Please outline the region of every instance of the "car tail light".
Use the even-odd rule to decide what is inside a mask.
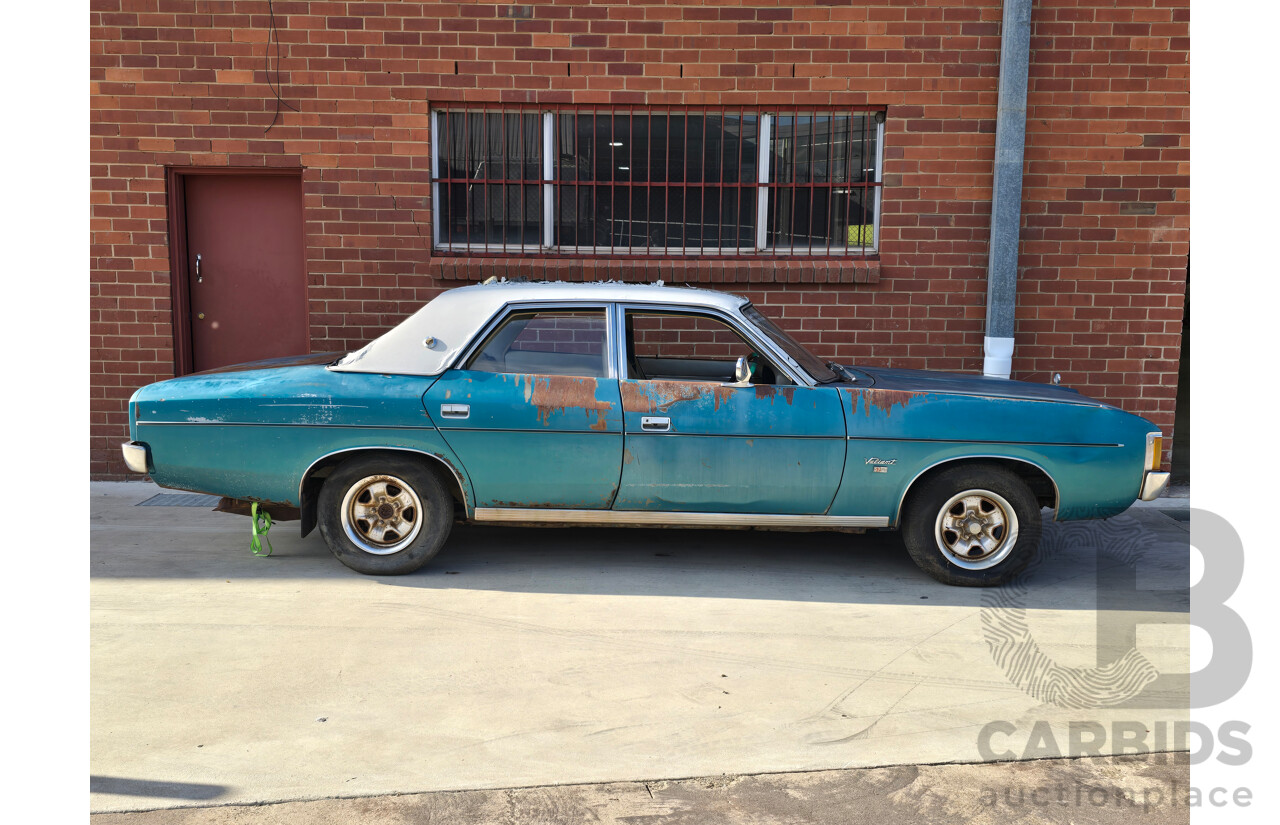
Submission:
[[[1147,434],[1145,464],[1147,470],[1158,470],[1161,464],[1163,449],[1163,437],[1161,431]]]

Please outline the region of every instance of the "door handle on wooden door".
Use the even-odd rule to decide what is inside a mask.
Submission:
[[[197,253],[195,260],[195,273],[197,277],[197,282],[202,284],[203,280],[201,270],[202,254]]]

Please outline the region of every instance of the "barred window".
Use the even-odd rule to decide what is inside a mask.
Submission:
[[[806,256],[865,255],[876,252],[879,232],[883,111],[728,110],[659,109],[622,111],[587,108],[549,112],[494,105],[479,109],[440,109],[432,112],[432,182],[434,247],[452,253],[671,256],[795,255]]]

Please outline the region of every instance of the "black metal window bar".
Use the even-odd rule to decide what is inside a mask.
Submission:
[[[878,249],[884,114],[882,110],[832,111],[775,108],[611,110],[588,107],[550,111],[504,104],[470,104],[464,109],[433,110],[431,171],[434,247],[457,254],[527,254],[577,256],[726,257],[744,255],[823,257],[872,254]]]

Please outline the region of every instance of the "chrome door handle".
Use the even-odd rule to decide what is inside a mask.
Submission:
[[[469,405],[465,404],[441,404],[440,409],[441,417],[455,419],[465,419],[469,417]]]
[[[202,277],[201,270],[202,254],[197,253],[195,260],[195,273],[197,277],[197,282],[201,284],[203,280]]]
[[[641,419],[641,427],[643,431],[660,432],[670,431],[671,421],[670,417],[659,417],[643,416]]]

